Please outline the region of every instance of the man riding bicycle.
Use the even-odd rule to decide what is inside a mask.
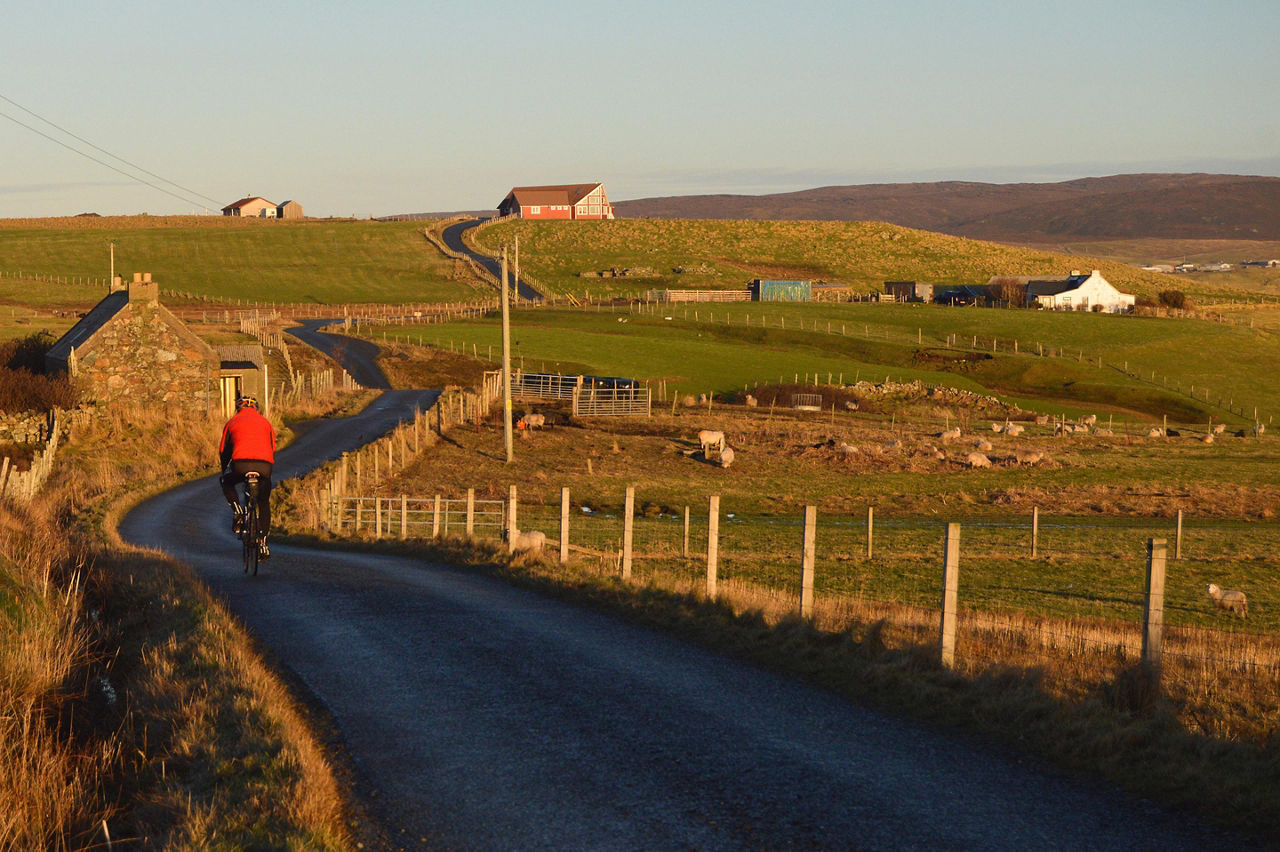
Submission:
[[[245,481],[245,475],[254,471],[259,475],[258,510],[260,520],[259,559],[270,558],[267,537],[270,527],[270,509],[269,498],[272,485],[271,479],[276,443],[276,433],[270,421],[259,412],[257,398],[245,395],[236,400],[236,414],[225,423],[219,447],[220,460],[223,472],[219,480],[225,497],[234,512],[233,531],[240,534],[243,530],[244,507],[240,504],[236,489],[237,484]]]

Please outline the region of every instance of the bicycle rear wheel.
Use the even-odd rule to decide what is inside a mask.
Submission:
[[[258,570],[259,554],[259,521],[256,488],[249,488],[246,495],[243,542],[244,568],[246,574],[256,575]]]

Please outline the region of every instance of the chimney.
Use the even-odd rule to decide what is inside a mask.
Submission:
[[[158,284],[153,282],[151,273],[139,273],[135,272],[131,283],[128,288],[130,303],[149,304],[158,304]]]

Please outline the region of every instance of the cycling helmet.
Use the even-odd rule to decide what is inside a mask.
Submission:
[[[238,411],[244,408],[252,408],[257,410],[259,406],[256,397],[249,395],[243,395],[238,397],[236,403],[236,410]]]

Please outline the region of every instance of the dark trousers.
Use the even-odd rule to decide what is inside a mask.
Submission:
[[[245,474],[255,472],[259,474],[258,507],[260,532],[265,536],[270,531],[270,503],[269,498],[272,487],[271,475],[273,466],[269,462],[257,460],[242,459],[232,461],[230,466],[222,475],[219,480],[226,500],[233,505],[241,502],[236,488],[237,484],[244,482]]]

